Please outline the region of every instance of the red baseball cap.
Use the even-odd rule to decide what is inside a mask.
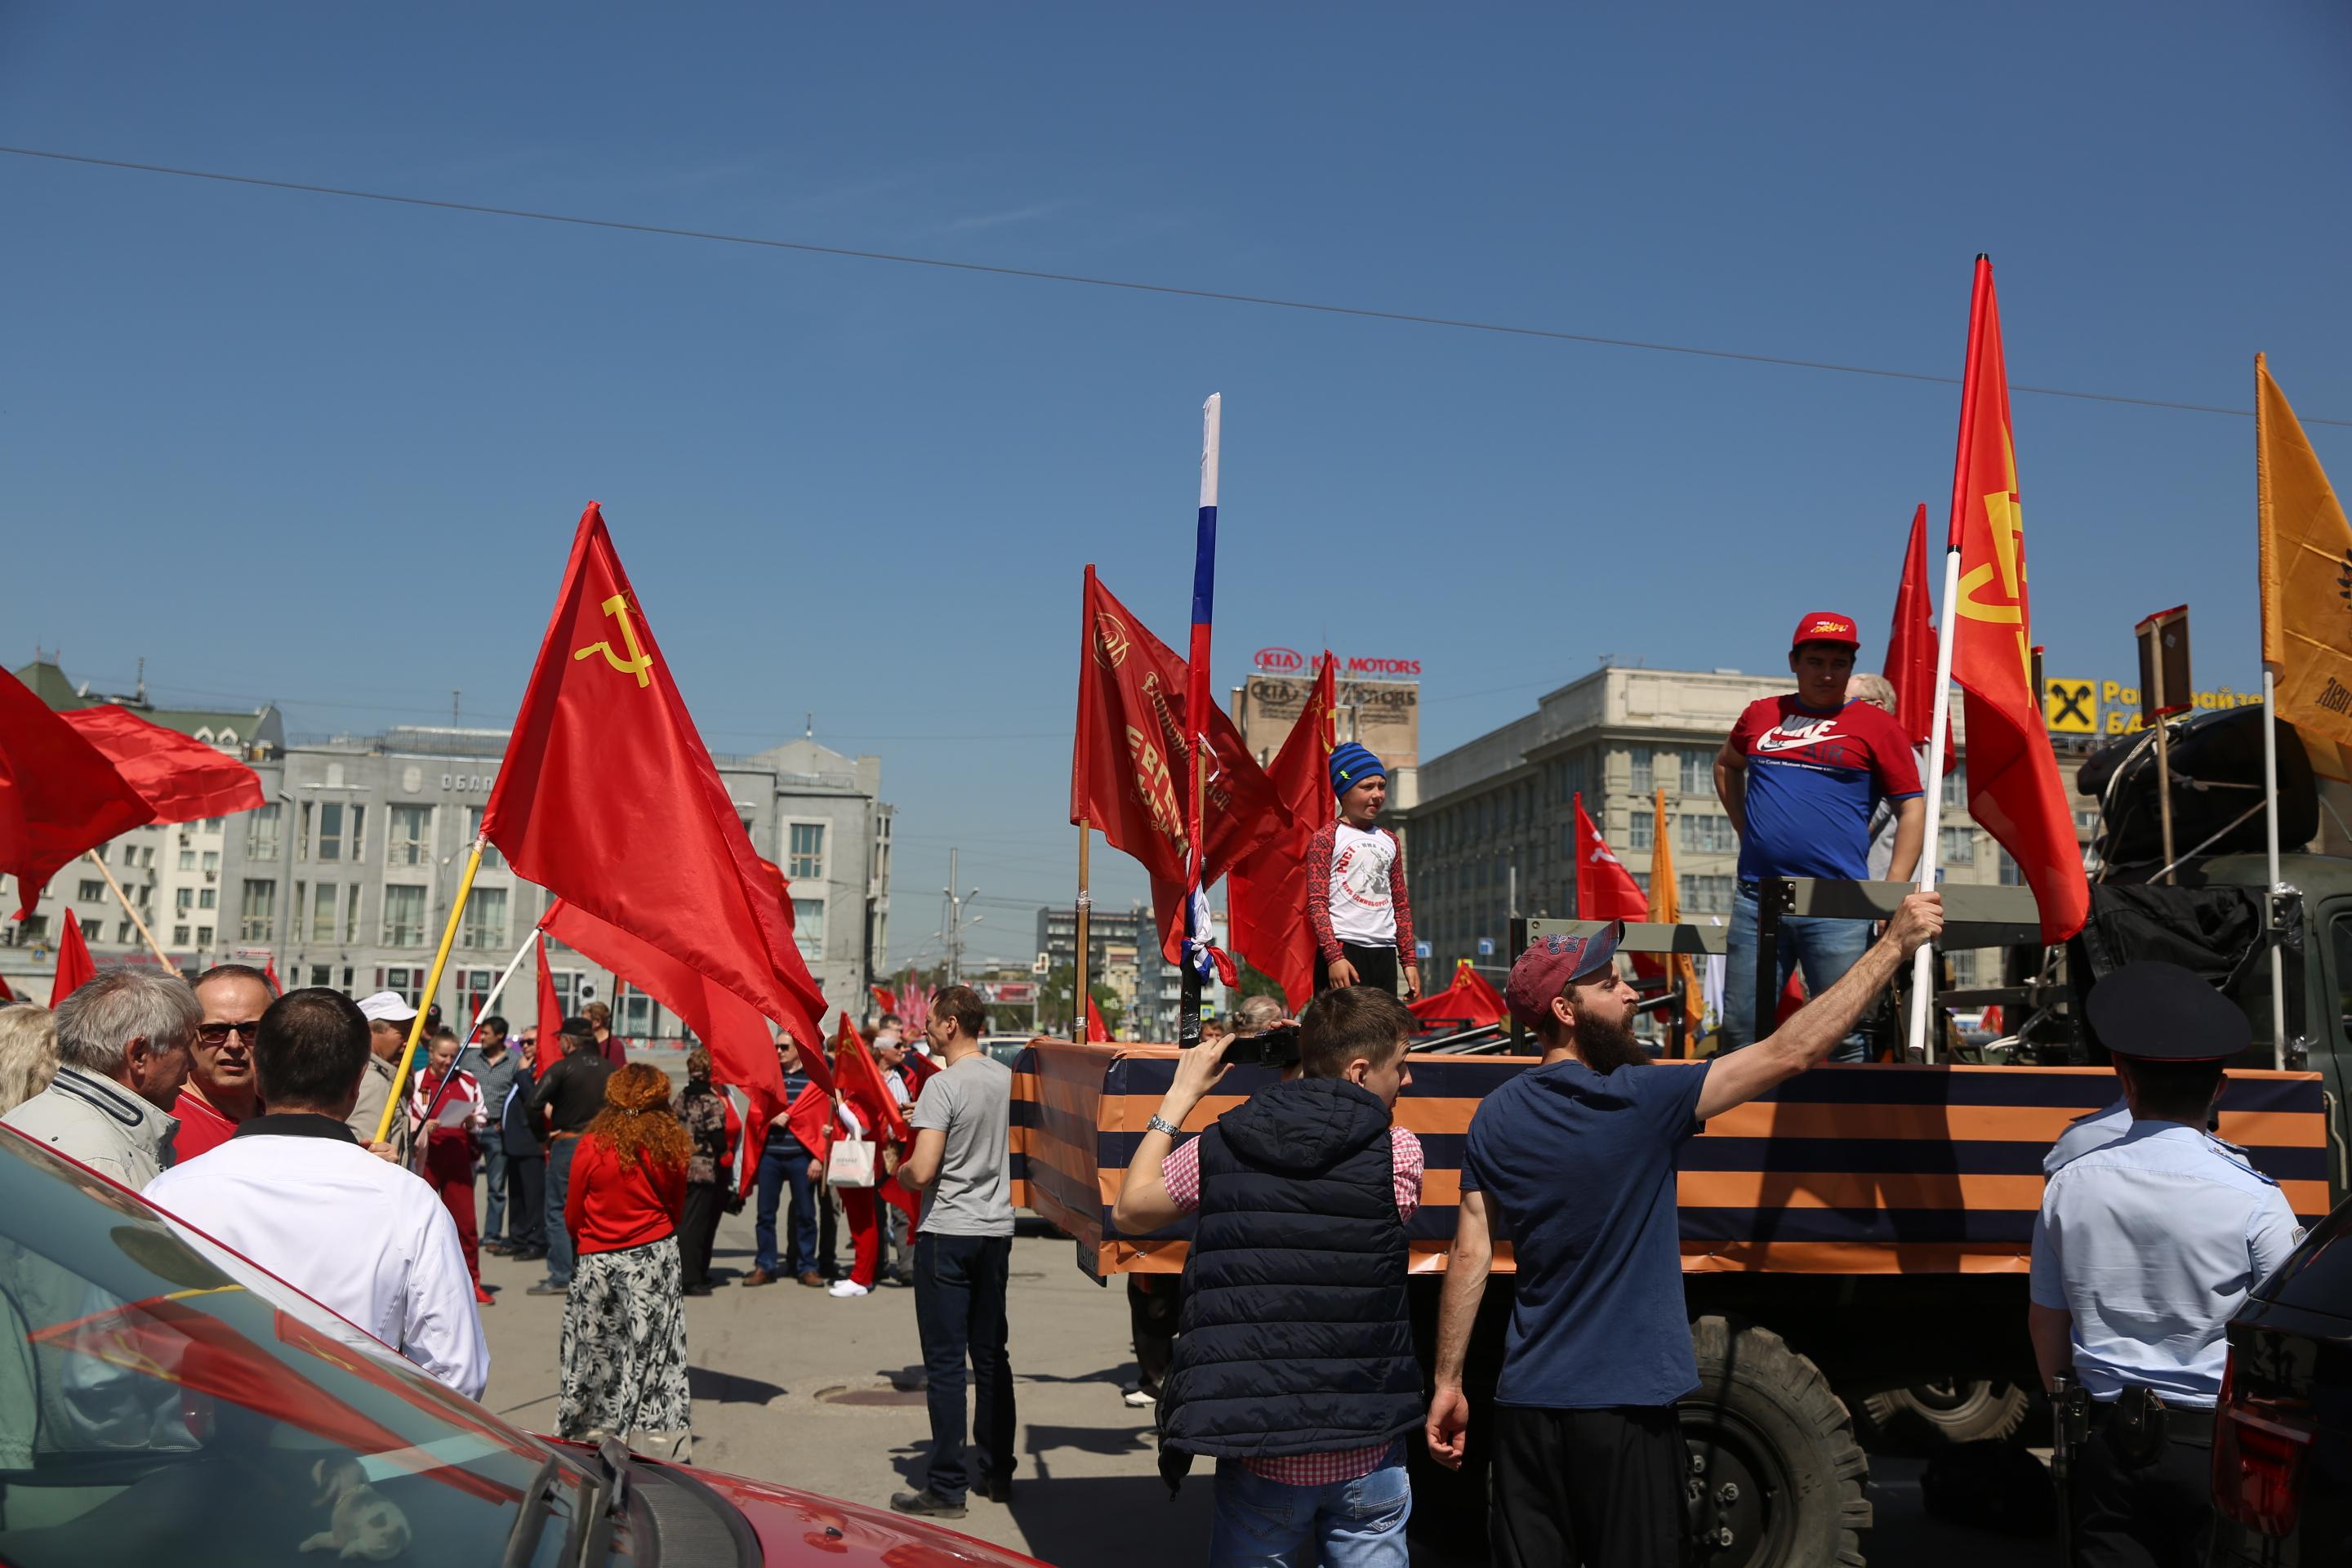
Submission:
[[[1810,642],[1822,642],[1837,644],[1852,648],[1859,648],[1860,640],[1856,625],[1850,617],[1832,612],[1810,612],[1799,622],[1791,639],[1791,649]]]
[[[1505,998],[1510,1013],[1524,1026],[1537,1029],[1550,1014],[1551,1004],[1571,982],[1601,971],[1612,961],[1623,932],[1623,921],[1616,921],[1589,937],[1553,935],[1534,941],[1514,963],[1507,982]]]

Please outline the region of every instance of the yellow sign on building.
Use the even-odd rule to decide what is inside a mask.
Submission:
[[[2047,729],[2055,733],[2094,734],[2097,732],[2097,681],[2091,679],[2048,678],[2044,679],[2043,704]]]

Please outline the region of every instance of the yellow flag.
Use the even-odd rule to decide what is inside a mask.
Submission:
[[[1680,924],[1678,881],[1674,869],[1663,788],[1654,794],[1654,832],[1648,896],[1651,921],[1664,924]],[[1687,1023],[1687,1037],[1695,1042],[1703,1029],[1705,1001],[1696,982],[1693,960],[1687,955],[1671,955],[1667,961],[1667,975],[1680,994]]]
[[[2274,678],[2279,714],[2297,727],[2321,772],[2339,776],[2345,768],[2336,748],[2352,746],[2352,527],[2295,416],[2258,353],[2256,427],[2263,660]]]

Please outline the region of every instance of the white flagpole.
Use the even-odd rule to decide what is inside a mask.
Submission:
[[[2263,671],[2263,754],[2265,779],[2265,814],[2268,889],[2264,916],[2264,930],[2275,931],[2274,900],[2281,889],[2282,877],[2277,800],[2276,710],[2274,669],[2266,663]],[[2283,952],[2273,940],[2270,954],[2274,1067],[2283,1070],[2286,1066],[2285,984]]]
[[[1940,816],[1962,552],[1956,543],[1948,546],[1943,588],[1933,710],[1925,789],[1926,807],[1924,836],[1916,873],[1916,888],[1922,891],[1935,890],[1940,846]],[[1909,1024],[1909,1052],[1930,1063],[1935,1057],[1927,1025],[1934,1007],[1932,944],[1922,944],[1914,958],[1912,1010]]]
[[[540,929],[535,925],[525,938],[503,973],[478,1007],[471,1027],[462,1038],[459,1052],[425,1113],[428,1124],[436,1111],[467,1051],[473,1048],[484,1019],[497,1004],[506,985],[532,949]]]

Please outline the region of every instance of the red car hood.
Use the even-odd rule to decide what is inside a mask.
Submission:
[[[879,1564],[893,1568],[1047,1568],[1037,1560],[918,1519],[766,1482],[696,1468],[688,1473],[740,1509],[758,1537],[769,1568],[831,1568],[843,1564]]]

